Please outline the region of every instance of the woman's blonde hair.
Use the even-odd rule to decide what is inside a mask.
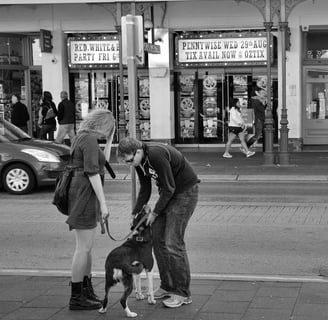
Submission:
[[[111,111],[103,109],[95,109],[86,115],[82,122],[81,122],[79,127],[78,132],[85,132],[94,133],[98,135],[98,136],[102,136],[108,138],[112,136],[115,130],[115,120]]]

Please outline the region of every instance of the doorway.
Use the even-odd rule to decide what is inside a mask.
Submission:
[[[225,69],[213,69],[205,70],[188,70],[175,73],[175,88],[177,88],[175,94],[175,117],[176,121],[175,125],[176,139],[176,144],[215,144],[226,143],[228,134],[228,112],[233,98],[238,98],[240,102],[242,115],[247,128],[248,133],[253,133],[254,117],[254,113],[250,101],[253,87],[259,79],[266,79],[262,72],[250,71],[227,72]],[[271,84],[273,113],[276,115],[277,95],[277,80],[272,80]],[[277,138],[277,123],[275,126],[275,141]],[[274,122],[277,122],[277,117],[274,116]]]

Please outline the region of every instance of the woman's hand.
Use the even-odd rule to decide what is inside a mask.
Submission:
[[[130,227],[134,226],[133,225],[133,223],[135,216],[136,215],[131,214],[130,217],[129,221],[130,223]]]
[[[109,211],[106,203],[104,203],[100,206],[102,207],[100,208],[102,220],[105,221],[109,218]]]

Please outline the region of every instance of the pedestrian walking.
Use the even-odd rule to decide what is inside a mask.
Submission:
[[[255,153],[254,151],[250,151],[247,146],[245,139],[246,127],[241,113],[240,106],[240,102],[238,98],[233,98],[231,106],[229,111],[228,134],[228,140],[225,146],[225,151],[223,155],[224,158],[232,158],[232,155],[229,153],[232,143],[237,136],[239,137],[241,144],[241,151],[248,157],[252,157]]]
[[[28,133],[28,128],[27,124],[30,119],[30,117],[27,108],[25,104],[21,103],[21,99],[19,94],[13,94],[11,98],[12,106],[11,117],[11,121],[14,125],[18,127],[27,133]]]
[[[73,102],[68,99],[68,94],[66,91],[62,91],[60,94],[61,101],[58,105],[58,109],[57,118],[59,125],[57,136],[55,140],[58,143],[63,143],[65,137],[67,134],[70,140],[70,144],[72,143],[75,136],[75,106]]]
[[[68,195],[68,208],[69,214],[66,222],[69,226],[69,229],[74,231],[76,245],[72,263],[71,295],[68,307],[72,310],[90,310],[99,309],[103,306],[94,292],[91,280],[92,260],[92,254],[97,224],[98,222],[108,218],[109,212],[106,202],[103,187],[105,162],[109,159],[111,143],[115,129],[115,121],[112,114],[109,110],[99,109],[89,113],[81,123],[76,137],[71,147],[72,166],[75,167]],[[98,144],[98,139],[106,139],[107,141],[104,152],[100,148]]]
[[[260,78],[252,90],[251,97],[251,108],[253,108],[254,112],[254,121],[255,133],[254,137],[253,137],[247,141],[247,147],[250,148],[256,144],[261,137],[264,137],[265,112],[266,106],[266,101],[267,95],[265,87],[263,87],[263,82]]]
[[[56,130],[56,122],[57,110],[55,105],[53,101],[52,100],[52,95],[49,91],[45,91],[44,90],[43,95],[41,102],[40,116],[39,121],[39,125],[41,128],[39,134],[39,138],[42,139],[46,140],[48,137],[48,140],[54,140],[54,133]]]
[[[160,286],[154,293],[155,299],[169,298],[163,301],[164,305],[172,308],[192,303],[190,288],[190,267],[184,239],[185,232],[188,222],[194,211],[198,200],[198,186],[199,180],[189,161],[176,149],[170,146],[159,143],[144,143],[128,136],[119,142],[117,154],[119,160],[135,167],[140,183],[140,188],[135,206],[132,212],[132,218],[150,200],[152,189],[152,178],[157,182],[159,197],[146,223],[152,226],[152,238],[155,257],[157,261],[161,282]]]

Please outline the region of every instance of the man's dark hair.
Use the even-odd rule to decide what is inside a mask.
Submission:
[[[137,150],[142,148],[142,142],[134,138],[130,137],[127,137],[120,140],[117,150],[117,157],[119,160],[124,158],[127,155],[134,154]]]

